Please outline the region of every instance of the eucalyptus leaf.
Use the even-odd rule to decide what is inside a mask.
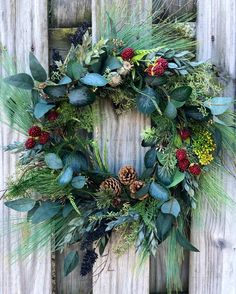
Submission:
[[[74,188],[78,189],[82,189],[85,185],[86,184],[86,180],[85,176],[77,176],[73,178],[71,184]]]
[[[53,104],[42,103],[40,102],[36,104],[34,110],[34,115],[36,119],[40,119],[41,118],[50,110],[56,106]]]
[[[45,82],[47,79],[47,74],[45,70],[41,64],[40,64],[38,60],[32,52],[30,52],[29,57],[29,64],[31,73],[34,79],[39,82]]]
[[[169,101],[165,109],[164,114],[164,115],[170,119],[175,119],[177,115],[177,110],[174,104],[170,101]]]
[[[174,198],[164,203],[161,207],[162,214],[163,213],[167,214],[171,214],[173,215],[177,218],[179,214],[181,209],[180,208],[179,202]]]
[[[101,75],[97,73],[89,73],[87,74],[82,78],[80,80],[83,84],[96,87],[101,87],[105,86],[108,82],[105,77],[104,77]]]
[[[28,90],[32,90],[34,87],[34,82],[31,76],[25,73],[21,73],[14,75],[4,78],[4,82],[12,86],[23,89]]]
[[[72,179],[73,175],[73,169],[69,166],[65,168],[64,168],[58,178],[58,183],[62,186],[64,186],[70,183]]]
[[[168,78],[164,75],[163,76],[155,77],[148,76],[145,78],[145,82],[151,87],[155,87],[153,88],[160,86],[161,86],[167,83]]]
[[[66,86],[62,84],[63,85],[50,85],[45,87],[43,91],[44,91],[44,93],[51,97],[56,98],[62,97],[66,95],[67,91],[67,87]]]
[[[7,207],[17,211],[20,212],[27,212],[31,210],[35,206],[36,202],[35,200],[28,198],[21,198],[16,200],[10,201],[8,201],[4,202],[5,206],[7,206]]]
[[[161,212],[160,211],[156,220],[156,224],[158,237],[160,241],[164,241],[166,239],[170,232],[172,228],[173,224],[175,220],[174,216],[170,214],[164,214]]]
[[[83,77],[86,73],[86,69],[79,63],[75,61],[72,61],[68,63],[67,68],[67,75],[71,78],[75,80],[78,80]]]
[[[104,70],[108,68],[112,71],[113,70],[114,70],[118,69],[122,67],[122,64],[119,59],[114,56],[108,56],[105,62],[104,66]]]
[[[53,153],[47,153],[45,156],[45,161],[47,165],[50,169],[56,169],[54,170],[61,169],[63,168],[63,163],[61,159],[57,154]]]
[[[198,252],[200,251],[190,243],[185,236],[181,233],[179,229],[176,229],[176,239],[179,244],[184,248],[189,251]]]
[[[146,152],[144,159],[145,166],[146,168],[150,168],[153,167],[156,162],[157,159],[156,150],[155,148],[152,148]]]
[[[152,182],[149,189],[149,193],[153,198],[163,201],[165,201],[169,199],[169,192],[166,188],[159,184],[155,182]]]
[[[185,101],[177,101],[173,99],[171,99],[171,103],[177,108],[178,108],[182,107],[185,103]]]
[[[56,215],[59,214],[57,213],[61,210],[61,206],[59,203],[48,201],[44,201],[46,202],[42,202],[41,206],[38,207],[34,213],[31,218],[32,223],[35,224],[48,220],[52,218]]]
[[[175,63],[168,63],[168,68],[170,69],[174,69],[178,68],[178,65]]]
[[[70,91],[69,96],[68,94],[69,100],[69,102],[73,105],[80,107],[85,106],[91,104],[95,101],[96,97],[92,91],[86,87],[83,86],[83,87],[76,88]]]
[[[66,85],[72,82],[72,79],[70,77],[66,76],[65,76],[59,81],[59,85]]]

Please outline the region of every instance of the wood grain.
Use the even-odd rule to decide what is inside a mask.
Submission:
[[[62,28],[67,28],[76,27],[81,23],[85,21],[91,22],[91,0],[78,0],[80,1],[75,0],[71,1],[65,0],[51,0],[50,3],[50,16],[51,20],[50,23],[50,27]]]
[[[161,9],[164,17],[172,16],[176,17],[182,15],[186,13],[191,13],[196,11],[196,6],[197,0],[158,0],[158,5]]]
[[[10,54],[16,58],[18,67],[28,70],[28,57],[29,51],[33,49],[36,55],[46,69],[48,65],[48,48],[47,25],[47,0],[20,0],[22,1],[12,0],[8,1],[0,0],[0,42],[8,49]],[[1,254],[0,263],[0,292],[6,294],[51,294],[51,256],[49,248],[37,253],[31,255],[29,260],[21,261],[20,256],[15,264],[11,264],[11,255],[19,244],[22,237],[22,232],[15,232],[12,222],[19,218],[19,214],[14,213],[3,206],[2,200],[0,206],[0,222],[1,230],[0,247]],[[16,161],[16,156],[4,153],[1,148],[0,155],[0,161],[1,171],[0,178],[1,190],[5,188],[7,178],[14,173]],[[23,138],[1,123],[0,128],[0,145],[3,146]]]
[[[130,112],[117,116],[114,111],[108,98],[106,101],[100,101],[97,106],[98,112],[101,119],[100,124],[96,126],[94,136],[103,152],[106,144],[108,152],[108,162],[111,172],[117,173],[120,168],[125,165],[133,165],[139,173],[142,172],[145,149],[141,147],[141,141],[140,134],[143,129],[151,124],[149,118],[144,116],[136,111]],[[132,247],[122,256],[118,258],[112,251],[112,246],[115,245],[118,237],[117,235],[113,235],[112,239],[109,245],[109,255],[99,259],[95,266],[94,277],[93,293],[98,294],[102,293],[107,294],[129,294],[134,293],[141,294],[149,293],[149,261],[136,271],[134,270],[137,263],[137,257]],[[116,13],[120,16],[123,5],[130,5],[132,1],[104,1],[92,0],[92,24],[93,40],[99,39],[100,33],[100,22],[104,20],[104,13],[112,7],[116,9]],[[138,7],[136,2],[136,10],[145,7],[148,12],[151,1],[138,1],[142,5]],[[95,276],[97,272],[95,268],[100,266],[107,260],[105,268],[100,274],[99,279]],[[125,12],[128,13],[128,8]]]
[[[201,213],[201,219],[204,220],[201,226],[198,225],[197,221],[193,219],[192,225],[191,236],[192,242],[200,249],[200,254],[190,254],[190,271],[189,290],[191,294],[223,294],[227,293],[236,294],[236,282],[235,278],[236,266],[236,238],[234,233],[236,229],[235,220],[235,211],[228,208],[224,209],[222,213],[214,215],[208,205],[204,203],[204,207]],[[200,0],[198,4],[198,38],[199,44],[198,51],[199,59],[204,60],[210,60],[220,68],[223,73],[229,77],[225,91],[226,96],[235,97],[236,61],[236,4],[234,0],[227,0],[223,2],[219,0],[214,1],[208,1]],[[236,180],[230,176],[222,175],[221,181],[227,191],[235,201],[236,200],[235,191]],[[235,172],[235,165],[233,169]]]

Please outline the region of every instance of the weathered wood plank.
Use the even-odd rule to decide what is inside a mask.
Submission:
[[[196,11],[196,6],[197,0],[163,0],[159,1],[155,1],[158,2],[158,6],[161,7],[162,12],[164,17],[167,17],[171,15],[178,16],[182,15],[185,13],[191,13]]]
[[[77,27],[79,23],[86,21],[90,22],[91,20],[91,0],[68,1],[66,1],[68,0],[50,0],[50,16],[51,20],[50,23],[50,27],[57,27],[57,28],[61,27],[66,28]]]
[[[33,48],[36,55],[45,67],[46,69],[48,65],[47,8],[47,0],[23,0],[19,1],[15,0],[8,1],[0,0],[0,43],[6,46],[11,54],[17,58],[17,65],[24,69],[27,69],[29,51]],[[8,294],[27,294],[25,293],[39,294],[43,293],[47,294],[51,294],[51,256],[49,248],[38,253],[32,254],[30,259],[25,261],[20,261],[20,255],[17,262],[12,265],[10,257],[13,252],[14,248],[18,246],[22,236],[20,232],[16,233],[11,225],[12,219],[19,218],[19,214],[14,213],[3,206],[2,200],[0,206],[0,215],[1,231],[4,237],[0,239],[0,249],[1,253],[0,264],[0,285],[1,293]],[[14,173],[16,161],[16,156],[4,153],[1,148],[0,159],[0,165],[1,169],[0,180],[1,190],[5,188],[7,179],[9,175]],[[0,126],[0,145],[4,146],[21,138],[18,134],[12,131],[2,123]]]
[[[67,54],[71,44],[69,41],[69,36],[75,32],[80,22],[87,21],[91,22],[91,0],[70,1],[58,0],[51,0],[50,11],[51,16],[51,20],[49,32],[49,42],[50,56],[51,58],[52,49],[60,50],[59,51],[63,58]],[[80,275],[80,265],[71,273],[66,277],[64,277],[63,266],[64,268],[64,258],[70,250],[79,250],[80,246],[78,243],[64,250],[63,253],[56,253],[56,287],[57,293],[66,294],[84,294],[91,293],[92,289],[92,276],[88,275],[83,278]],[[82,260],[83,255],[80,252],[80,259]]]
[[[95,128],[94,136],[103,152],[106,144],[108,152],[108,162],[111,172],[117,173],[120,168],[125,165],[133,165],[140,174],[143,167],[143,161],[145,150],[141,146],[141,141],[140,134],[143,129],[150,124],[150,119],[134,111],[117,116],[114,111],[109,100],[98,103],[99,117],[102,118],[100,124]],[[112,239],[109,245],[109,255],[99,259],[94,268],[94,275],[97,273],[96,268],[108,259],[104,269],[100,274],[99,278],[94,277],[94,282],[93,293],[98,294],[102,293],[107,294],[130,294],[132,293],[141,294],[149,293],[149,261],[135,272],[134,270],[137,262],[137,258],[133,248],[130,248],[127,253],[118,258],[112,251],[112,245],[116,244],[117,236],[113,235]],[[104,15],[105,11],[109,11],[111,7],[116,8],[116,13],[122,17],[120,13],[128,13],[129,9],[124,10],[122,5],[127,5],[137,4],[132,6],[133,9],[137,9],[137,18],[139,9],[145,9],[150,12],[151,8],[151,1],[139,1],[135,3],[131,1],[120,1],[92,0],[92,24],[93,40],[99,39],[100,33],[100,22],[104,20]],[[139,7],[138,3],[142,4]]]
[[[236,230],[235,219],[235,212],[227,209],[220,213],[214,215],[207,204],[205,204],[201,214],[202,224],[200,227],[194,219],[192,223],[192,232],[191,236],[192,242],[200,249],[200,254],[190,254],[190,273],[189,290],[191,294],[223,294],[225,293],[236,294],[236,282],[235,278],[236,266],[236,254],[235,250],[236,244],[236,238],[234,232]],[[212,2],[200,0],[198,4],[198,36],[199,46],[198,51],[200,60],[206,60],[211,59],[214,64],[218,65],[223,72],[232,79],[228,81],[225,94],[235,98],[236,91],[235,85],[236,73],[236,4],[234,0],[227,0],[223,2],[219,0]],[[236,200],[235,191],[236,180],[233,177],[222,175],[222,184],[234,200]],[[236,171],[234,166],[232,170]]]

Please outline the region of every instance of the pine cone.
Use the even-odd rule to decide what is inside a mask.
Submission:
[[[135,181],[131,184],[129,188],[131,193],[131,197],[133,198],[137,198],[136,193],[144,186],[144,182],[136,180],[137,181]],[[148,194],[145,195],[138,199],[141,200],[142,200],[148,197]]]
[[[126,167],[122,167],[119,172],[119,178],[120,182],[124,185],[131,185],[134,180],[135,182],[137,174],[136,173],[135,169],[131,166],[124,166]]]
[[[109,178],[103,181],[100,186],[100,190],[103,191],[110,191],[114,192],[115,197],[116,196],[119,196],[121,193],[121,187],[120,183],[117,179],[110,177],[112,178]]]

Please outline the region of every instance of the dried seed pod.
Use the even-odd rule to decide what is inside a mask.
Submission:
[[[111,72],[108,76],[109,85],[112,87],[116,87],[120,85],[120,83],[121,85],[123,81],[120,75],[121,74],[119,74],[116,72]]]

